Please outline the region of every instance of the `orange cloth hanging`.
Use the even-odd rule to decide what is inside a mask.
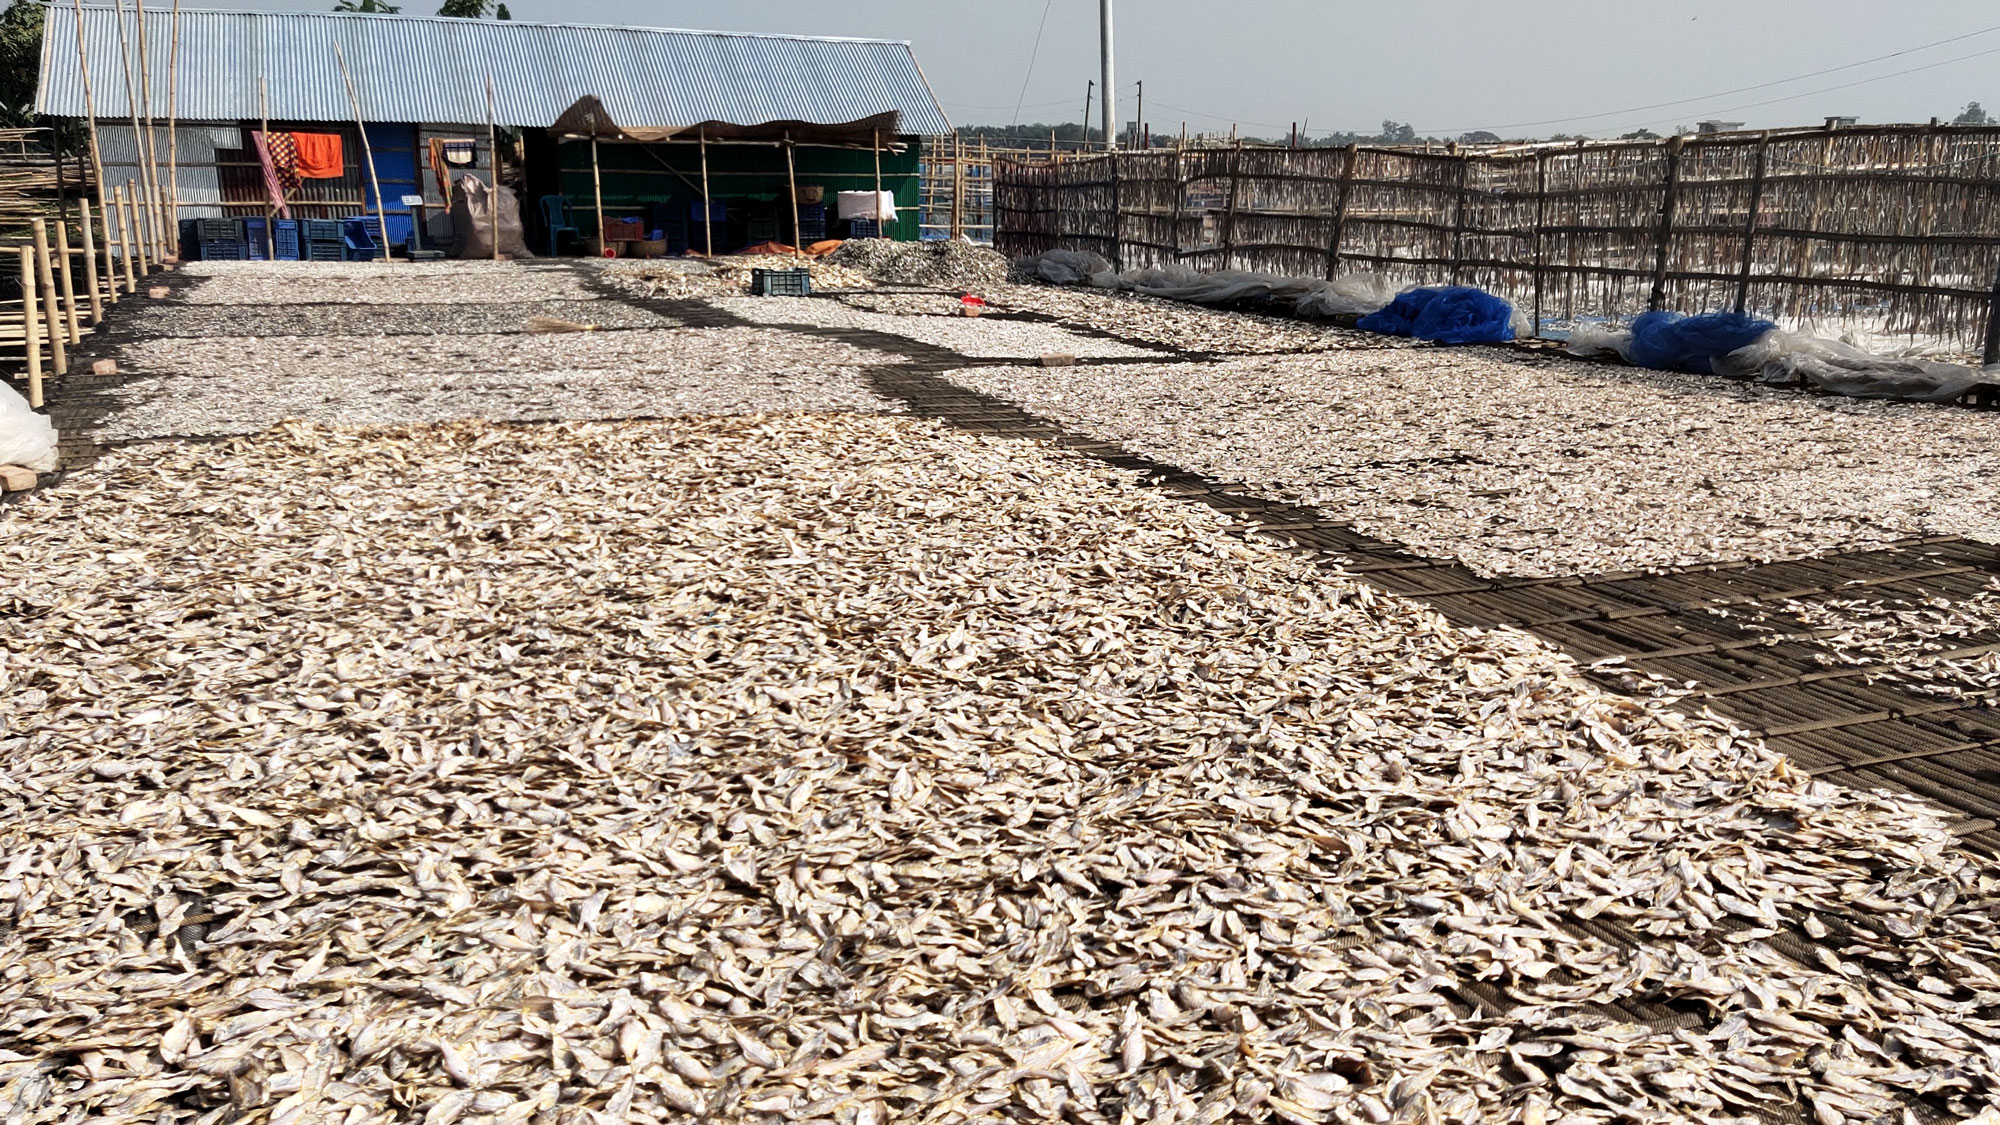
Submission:
[[[333,134],[296,132],[291,134],[297,151],[298,162],[297,168],[300,178],[322,179],[343,177],[345,169],[341,135]]]

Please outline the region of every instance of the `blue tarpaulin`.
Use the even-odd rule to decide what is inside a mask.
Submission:
[[[1717,312],[1689,316],[1667,311],[1652,311],[1639,316],[1632,324],[1628,361],[1647,368],[1713,374],[1712,361],[1754,343],[1776,327],[1772,322],[1733,312]]]
[[[1476,288],[1466,287],[1419,288],[1400,294],[1388,306],[1357,321],[1359,329],[1385,334],[1458,344],[1507,342],[1515,338],[1512,322],[1513,308],[1508,302]]]

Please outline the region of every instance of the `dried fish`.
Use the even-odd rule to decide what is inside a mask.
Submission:
[[[1921,801],[1815,783],[1739,731],[1591,687],[1543,643],[1517,632],[1475,632],[1223,529],[1222,518],[1073,454],[881,415],[769,414],[739,418],[351,429],[293,422],[253,437],[124,447],[0,513],[0,565],[15,579],[0,635],[0,887],[16,927],[0,938],[0,1101],[25,1118],[130,1113],[189,1123],[262,1110],[279,1120],[767,1119],[1051,1117],[1212,1122],[1270,1112],[1288,1121],[1741,1119],[1777,1106],[1870,1121],[1919,1096],[1942,1115],[1995,1111],[2000,956],[1991,921],[2000,872],[1967,858]],[[1800,963],[1740,930],[1808,919],[1866,976]],[[196,895],[217,920],[191,949],[160,931]],[[1598,1005],[1671,1003],[1699,1020],[1635,1024]]]

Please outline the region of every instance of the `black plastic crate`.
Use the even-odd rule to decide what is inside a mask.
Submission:
[[[822,204],[799,204],[797,208],[798,218],[802,224],[816,222],[823,224],[826,217],[826,206]]]
[[[246,244],[240,239],[202,239],[199,245],[200,261],[238,261],[247,260]]]
[[[308,261],[346,261],[346,249],[344,240],[329,240],[314,239],[304,242],[304,259]]]
[[[799,223],[798,237],[801,245],[824,240],[826,236],[826,225],[823,218],[817,220],[802,218]]]
[[[244,237],[243,228],[239,220],[228,218],[200,218],[195,220],[197,227],[197,239],[203,243],[222,241],[242,241]]]
[[[299,220],[301,237],[310,242],[340,242],[343,237],[343,224],[341,220],[305,219]]]
[[[780,224],[778,219],[774,217],[766,218],[752,217],[747,220],[747,236],[750,242],[754,243],[778,240],[780,234]]]
[[[848,223],[848,237],[857,239],[881,237],[880,224],[877,220],[857,219],[850,219]]]
[[[777,270],[773,269],[752,269],[751,294],[755,296],[810,296],[810,272],[806,268]]]

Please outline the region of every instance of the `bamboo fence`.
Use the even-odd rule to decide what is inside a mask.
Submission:
[[[1986,332],[2000,266],[2000,127],[1880,126],[1732,134],[1470,153],[1391,148],[1210,148],[1110,154],[1053,164],[999,160],[993,172],[994,246],[1013,256],[1062,247],[1099,252],[1121,268],[1170,264],[1318,277],[1373,271],[1402,284],[1477,286],[1508,299],[1533,317],[1536,333],[1582,321],[1623,320],[1653,308],[1692,312],[1738,309],[1802,327],[1847,325],[1978,349]]]

